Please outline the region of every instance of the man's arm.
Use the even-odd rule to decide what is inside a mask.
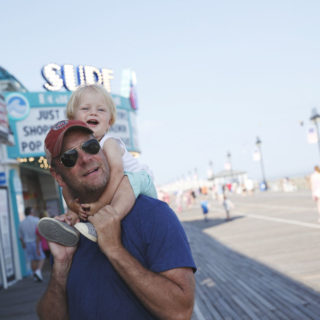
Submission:
[[[193,310],[195,283],[193,272],[191,268],[178,268],[159,273],[155,273],[146,269],[133,257],[129,253],[125,248],[120,248],[107,254],[109,260],[122,278],[148,310],[160,319],[190,319]]]
[[[111,206],[107,206],[89,219],[94,225],[98,233],[98,243],[101,249],[118,273],[148,310],[160,319],[190,319],[192,314],[194,299],[195,282],[193,272],[191,268],[178,268],[159,273],[156,273],[146,269],[122,246],[121,239],[121,227],[120,223],[121,219]]]
[[[49,242],[49,247],[54,257],[54,262],[50,280],[46,291],[40,300],[37,307],[37,311],[39,319],[48,320],[68,320],[68,313],[66,293],[66,285],[69,271],[71,266],[72,260],[73,255],[77,247],[66,247],[59,245],[55,243]]]

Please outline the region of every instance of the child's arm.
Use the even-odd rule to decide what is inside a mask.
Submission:
[[[88,215],[93,215],[103,207],[106,205],[110,204],[117,190],[124,175],[124,172],[122,160],[122,155],[123,151],[116,141],[116,140],[112,139],[108,139],[103,146],[103,150],[107,158],[110,170],[110,176],[109,181],[106,188],[96,203],[84,204],[81,205],[82,209],[87,209]],[[124,201],[127,201],[126,197],[121,199]]]
[[[132,208],[135,202],[136,198],[128,178],[127,176],[124,176],[120,183],[120,184],[111,202],[111,205],[116,211],[119,215],[121,219],[125,217],[127,214]]]

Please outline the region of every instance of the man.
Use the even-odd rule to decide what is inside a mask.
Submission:
[[[56,243],[49,243],[54,260],[51,278],[47,290],[38,304],[38,314],[41,319],[95,319],[191,319],[193,307],[195,283],[193,274],[195,267],[184,231],[176,216],[165,203],[145,196],[139,196],[131,211],[122,221],[115,208],[107,206],[94,215],[89,217],[89,221],[94,225],[98,235],[98,243],[93,242],[81,236],[77,248],[62,246]],[[101,149],[95,153],[83,147],[84,143],[93,138],[92,132],[82,121],[66,121],[56,124],[50,131],[46,139],[47,155],[51,156],[51,173],[62,187],[66,185],[80,202],[90,203],[97,200],[103,191],[109,179],[109,170],[107,160]],[[74,156],[73,166],[65,167],[61,160],[65,152],[70,155],[71,149]],[[130,185],[125,177],[122,183]]]
[[[30,261],[34,279],[35,281],[42,282],[43,279],[41,271],[45,260],[45,256],[41,247],[37,249],[36,233],[36,229],[39,219],[39,218],[34,216],[33,208],[29,207],[25,207],[25,214],[26,218],[20,223],[19,228],[19,235],[22,246],[25,250],[27,255],[27,259]]]

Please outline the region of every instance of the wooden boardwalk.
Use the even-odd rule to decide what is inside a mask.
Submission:
[[[320,319],[320,294],[288,277],[252,259],[233,251],[204,233],[200,234],[195,231],[193,225],[184,223],[184,225],[190,239],[194,257],[198,266],[198,270],[196,274],[197,288],[196,308],[194,319],[272,319]]]
[[[25,278],[21,280],[10,286],[5,291],[4,289],[0,290],[0,320],[34,320],[38,319],[36,312],[36,306],[38,301],[44,292],[47,286],[50,274],[49,267],[49,263],[46,262],[43,272],[44,281],[42,283],[36,282],[31,278]]]
[[[233,220],[226,222],[224,213],[221,206],[216,203],[212,203],[208,222],[204,222],[200,207],[196,206],[180,215],[187,233],[198,268],[196,275],[197,286],[196,297],[196,304],[193,319],[201,320],[206,319],[288,319],[293,320],[320,319],[320,296],[318,282],[320,274],[319,261],[320,229],[318,224],[314,223],[317,219],[313,204],[306,195],[306,204],[300,204],[301,216],[297,215],[298,208],[290,199],[293,195],[285,195],[290,200],[281,198],[289,207],[280,214],[285,205],[262,194],[262,198],[232,198],[235,205],[233,212]],[[269,200],[274,207],[272,211],[264,206]],[[300,221],[301,225],[291,224],[292,221]],[[308,275],[306,283],[301,275]],[[306,260],[305,264],[301,263],[301,259]],[[258,215],[252,219],[251,214]],[[266,218],[274,217],[271,221]],[[286,242],[290,238],[290,245]],[[289,211],[293,211],[293,216]]]
[[[280,319],[299,320],[320,319],[320,226],[317,222],[316,210],[308,194],[279,194],[265,193],[250,198],[236,197],[231,198],[235,205],[232,214],[233,220],[226,222],[221,204],[211,201],[211,205],[208,222],[204,222],[199,204],[195,204],[191,209],[186,210],[179,216],[187,233],[198,269],[196,276],[196,302],[192,320],[217,319],[240,319],[275,320]],[[30,320],[37,319],[34,307],[46,286],[49,276],[49,271],[46,267],[44,284],[35,283],[30,279],[25,279],[11,286],[6,290],[0,290],[0,319],[17,320]]]

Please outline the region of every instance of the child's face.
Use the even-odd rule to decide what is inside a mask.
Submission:
[[[80,120],[86,123],[93,131],[96,138],[99,139],[107,132],[110,126],[110,121],[111,115],[109,109],[106,104],[104,97],[100,94],[93,91],[88,91],[83,93],[75,112],[74,117],[75,120]]]

